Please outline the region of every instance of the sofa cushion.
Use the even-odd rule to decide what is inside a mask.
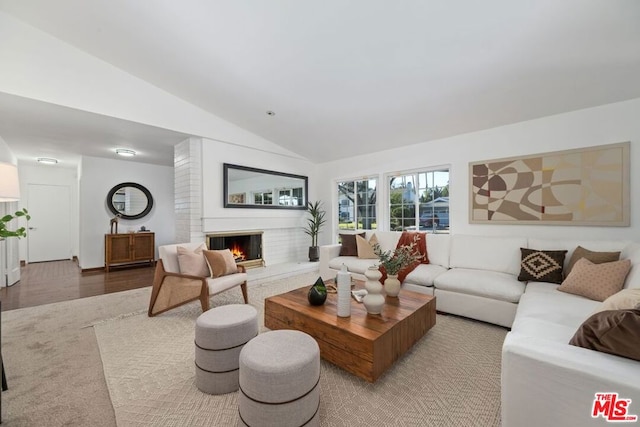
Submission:
[[[518,278],[521,281],[538,281],[556,283],[561,283],[563,279],[563,272],[564,260],[567,250],[540,250],[524,248],[520,248],[521,254],[521,269]]]
[[[569,275],[559,287],[557,290],[579,295],[598,301],[603,301],[610,296],[621,290],[624,284],[625,279],[631,265],[629,260],[623,260],[612,262],[599,264],[595,264],[583,257],[577,261]]]
[[[445,268],[449,268],[450,240],[450,234],[427,234],[427,253],[429,257],[429,263],[439,265]]]
[[[343,264],[347,266],[348,271],[352,273],[364,274],[364,273],[369,267],[378,265],[379,259],[364,259],[358,258],[354,256],[348,256],[344,257],[340,256],[329,260],[328,266],[332,269],[337,270],[341,270]]]
[[[564,273],[566,278],[570,272],[576,262],[581,258],[585,258],[594,263],[594,264],[598,264],[608,262],[618,261],[620,257],[620,251],[612,252],[600,252],[592,251],[582,247],[583,246],[578,246],[574,251],[569,261]]]
[[[206,260],[210,274],[210,276],[215,278],[231,274],[237,273],[238,269],[233,255],[229,249],[225,249],[223,250],[208,250],[204,251],[204,257]]]
[[[375,234],[379,244],[382,251],[394,250],[397,246],[397,244],[402,233],[393,231],[384,231],[370,230],[365,233],[371,238]]]
[[[640,361],[640,319],[640,310],[612,310],[597,313],[588,318],[579,328],[569,342],[572,345]]]
[[[591,312],[598,307],[600,303],[583,297],[557,291],[557,285],[543,283],[531,282],[527,287],[526,291],[519,301],[517,314],[511,330],[521,332],[520,325],[524,319],[536,319],[550,325],[566,326],[568,335],[562,337],[562,343],[566,344],[570,338],[584,320],[588,318]],[[538,335],[544,339],[545,335]]]
[[[636,243],[631,243],[624,247],[621,253],[621,259],[628,259],[632,262],[632,267],[629,273],[626,278],[624,287],[625,289],[632,288],[640,288],[640,244]]]
[[[203,243],[196,248],[192,249],[182,246],[177,246],[176,251],[181,275],[183,274],[202,277],[206,277],[210,276],[209,269],[206,261],[203,255],[203,251],[206,250],[206,245]]]
[[[512,237],[494,237],[463,235],[459,235],[453,234],[451,238],[450,268],[462,268],[493,271],[511,274],[517,276],[520,271],[520,247],[525,247],[527,242],[526,238]]]
[[[368,241],[367,241],[365,237],[358,235],[356,235],[357,254],[358,258],[371,259],[378,259],[378,257],[374,251],[374,245],[378,244],[378,239],[374,233]]]
[[[435,264],[420,264],[411,272],[407,275],[403,283],[409,283],[429,287],[434,285],[434,279],[441,274],[447,271],[447,269],[439,265]]]
[[[356,234],[340,234],[341,244],[340,256],[356,256],[358,255],[356,239]],[[365,233],[357,234],[364,238]]]
[[[514,275],[493,271],[459,268],[453,268],[435,277],[434,282],[434,286],[439,289],[495,299],[510,302],[517,303],[525,290],[525,284],[518,281]]]
[[[640,309],[640,289],[624,289],[607,298],[602,303],[594,312],[594,313],[602,311],[626,309]]]

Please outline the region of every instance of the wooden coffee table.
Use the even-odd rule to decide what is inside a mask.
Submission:
[[[293,329],[302,331],[314,337],[318,343],[322,358],[369,382],[375,382],[379,376],[415,344],[436,322],[436,302],[435,297],[402,289],[398,298],[386,297],[386,303],[380,315],[368,315],[363,304],[351,299],[351,317],[343,318],[337,316],[337,294],[329,294],[323,306],[310,306],[307,297],[309,286],[286,293],[265,299],[265,326],[270,329]],[[363,287],[363,282],[356,282],[356,289]]]

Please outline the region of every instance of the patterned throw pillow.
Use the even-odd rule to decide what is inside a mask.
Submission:
[[[357,248],[358,258],[365,259],[378,259],[378,256],[374,252],[373,246],[378,243],[378,239],[374,233],[368,241],[363,237],[359,235],[356,235],[356,242]]]
[[[562,283],[563,277],[563,265],[567,250],[554,250],[552,251],[521,248],[521,270],[517,280],[522,281],[531,281],[557,283]]]
[[[603,301],[616,293],[622,289],[626,277],[631,267],[631,263],[628,259],[612,262],[599,264],[595,264],[585,258],[582,258],[576,262],[572,271],[564,281],[557,289],[561,291],[582,296],[597,301]]]
[[[341,242],[341,247],[339,256],[358,256],[357,244],[356,241],[356,234],[340,234]],[[361,233],[357,234],[364,238],[366,233]]]
[[[578,260],[582,258],[586,258],[587,259],[595,264],[598,264],[608,262],[618,261],[620,256],[620,252],[599,252],[591,251],[580,246],[578,246],[573,253],[569,261],[567,268],[565,272],[565,277],[569,275],[573,267]]]

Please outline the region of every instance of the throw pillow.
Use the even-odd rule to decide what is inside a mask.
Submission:
[[[225,275],[237,273],[237,266],[233,255],[229,249],[222,250],[207,250],[203,252],[208,265],[211,277],[220,277]]]
[[[341,247],[339,256],[358,256],[358,253],[356,239],[356,234],[340,234],[341,242]],[[360,233],[359,235],[364,238],[366,233]]]
[[[623,260],[612,262],[599,264],[595,264],[583,257],[576,262],[571,272],[561,285],[557,289],[561,291],[582,296],[597,301],[602,301],[621,290],[624,284],[624,281],[631,267],[630,259]]]
[[[563,279],[563,265],[567,250],[540,250],[521,248],[521,270],[517,280],[522,281],[532,281],[556,283],[561,283]]]
[[[378,259],[378,256],[374,252],[374,245],[378,243],[377,237],[374,233],[368,241],[363,237],[359,235],[356,235],[357,254],[358,258],[365,259]]]
[[[181,246],[177,246],[178,266],[179,264],[180,273],[193,276],[206,277],[210,275],[206,260],[203,255],[203,251],[207,248],[204,243],[193,251],[189,249]]]
[[[620,256],[620,252],[597,252],[591,251],[580,246],[578,246],[573,253],[569,261],[567,268],[565,272],[565,277],[569,275],[573,267],[577,261],[581,258],[585,258],[594,263],[597,264],[609,262],[618,261]]]
[[[593,315],[586,320],[580,327],[568,343],[572,345],[640,361],[640,310],[633,310],[622,310],[604,311]]]
[[[604,300],[604,301],[594,312],[594,314],[598,312],[611,310],[632,309],[640,309],[640,289],[623,289]]]

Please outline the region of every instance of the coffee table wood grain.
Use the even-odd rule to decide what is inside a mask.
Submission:
[[[309,286],[265,299],[265,326],[270,329],[293,329],[302,331],[314,337],[318,343],[322,358],[369,382],[375,382],[379,376],[413,346],[436,322],[436,302],[435,297],[402,289],[398,298],[386,297],[386,303],[380,315],[368,315],[363,304],[351,299],[351,317],[343,318],[337,316],[337,294],[329,294],[323,306],[311,306],[307,299]],[[362,282],[356,282],[356,289],[364,287]]]

